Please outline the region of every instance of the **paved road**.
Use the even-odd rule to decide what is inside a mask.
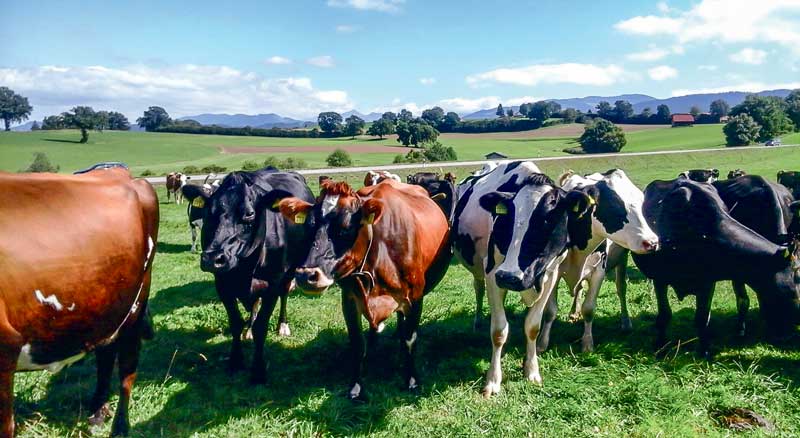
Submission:
[[[430,168],[435,169],[457,167],[468,167],[472,166],[479,167],[491,160],[440,162],[430,163],[400,164],[338,168],[329,168],[296,170],[299,174],[308,175],[329,175],[345,173],[359,173],[371,170],[396,170]],[[702,149],[621,153],[572,155],[560,156],[523,158],[519,160],[532,160],[537,162],[563,160],[588,159],[660,155],[680,154],[704,152],[733,152],[752,149],[764,149],[766,146],[759,145],[755,146],[730,147]],[[161,177],[146,177],[147,181],[153,184],[162,184],[166,181],[162,175]],[[784,145],[769,147],[769,149],[796,147],[800,145]],[[202,180],[207,175],[194,175],[190,178]],[[221,178],[226,175],[220,173],[217,177]]]

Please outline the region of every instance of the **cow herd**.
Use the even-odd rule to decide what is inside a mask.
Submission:
[[[249,374],[255,384],[266,380],[265,338],[270,317],[280,302],[278,334],[289,336],[286,297],[293,288],[318,296],[337,283],[341,290],[342,309],[352,356],[347,393],[351,399],[365,399],[365,354],[390,317],[397,313],[397,337],[402,359],[402,382],[410,391],[419,388],[421,377],[414,362],[424,298],[441,282],[454,256],[472,276],[476,300],[474,327],[484,326],[483,299],[488,298],[491,359],[482,393],[487,398],[502,390],[502,350],[510,332],[505,310],[507,294],[518,295],[527,309],[523,324],[527,350],[522,373],[531,382],[542,383],[538,354],[548,349],[550,330],[557,315],[557,284],[563,278],[572,296],[571,320],[583,319],[582,350],[594,350],[592,327],[598,292],[608,273],[614,272],[622,331],[632,329],[626,298],[626,269],[629,257],[653,283],[658,307],[655,351],[668,347],[667,327],[672,316],[666,289],[671,285],[679,297],[695,295],[698,354],[711,358],[710,309],[716,281],[731,280],[737,300],[737,334],[744,335],[749,303],[745,285],[754,289],[770,340],[786,336],[800,321],[800,172],[778,172],[779,185],[737,169],[721,180],[717,169],[687,170],[671,181],[652,181],[642,193],[621,168],[583,175],[568,171],[553,180],[530,161],[491,162],[457,184],[453,174],[416,173],[404,182],[391,172],[368,172],[361,190],[322,176],[317,197],[300,174],[268,168],[253,172],[233,172],[220,181],[211,176],[199,185],[188,184],[186,175],[169,174],[166,188],[178,202],[185,197],[194,251],[200,228],[200,269],[213,274],[215,287],[227,313],[232,338],[228,372],[244,369],[242,338],[252,337],[255,347]],[[110,167],[73,176],[0,174],[0,229],[15,231],[0,242],[0,291],[0,437],[13,437],[13,372],[60,368],[92,350],[97,354],[98,379],[90,421],[95,424],[105,421],[111,373],[118,360],[121,396],[111,433],[127,433],[127,405],[135,376],[140,340],[151,335],[146,309],[158,224],[158,207],[153,189],[140,180],[132,180],[124,169]],[[250,312],[244,319],[239,303]],[[366,340],[361,321],[367,322]]]

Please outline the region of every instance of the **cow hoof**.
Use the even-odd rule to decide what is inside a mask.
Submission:
[[[291,331],[289,326],[288,323],[284,322],[279,324],[278,331],[278,335],[283,337],[287,337],[291,336]]]
[[[420,385],[418,380],[413,377],[408,378],[408,383],[407,390],[410,392],[414,394],[418,394],[420,389]]]
[[[95,413],[88,418],[88,423],[92,426],[102,426],[105,422],[111,415],[110,410],[107,403],[104,403],[100,408],[95,411]]]
[[[633,328],[630,318],[623,318],[621,321],[620,327],[623,332],[628,333],[632,332]]]
[[[489,399],[494,395],[498,394],[500,391],[500,384],[491,383],[487,383],[487,385],[483,388],[482,393],[483,398],[485,399]]]
[[[582,317],[582,315],[578,312],[574,313],[571,313],[568,317],[568,321],[571,323],[576,323],[580,321]]]
[[[590,353],[594,351],[594,345],[593,340],[594,339],[591,338],[587,339],[583,339],[582,342],[582,352],[585,353]]]
[[[367,400],[366,395],[362,387],[359,383],[355,383],[350,389],[347,394],[347,398],[352,401],[359,402],[366,402]]]
[[[711,362],[713,359],[713,353],[709,350],[698,350],[697,354],[700,359]]]
[[[112,427],[111,437],[127,437],[129,434],[129,423],[125,420],[117,422],[116,418]]]
[[[242,337],[242,340],[253,340],[253,336],[252,331],[249,327],[244,333]]]

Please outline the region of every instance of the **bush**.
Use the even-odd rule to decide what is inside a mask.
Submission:
[[[455,151],[452,147],[442,145],[440,142],[436,141],[426,146],[425,150],[423,152],[425,158],[430,162],[445,161],[457,161],[457,155]]]
[[[192,165],[189,165],[184,167],[181,171],[181,173],[188,175],[197,175],[201,173],[201,169],[196,166]]]
[[[154,172],[149,169],[145,169],[145,170],[141,172],[140,176],[143,177],[154,176]]]
[[[601,153],[618,152],[625,146],[626,142],[625,135],[621,128],[604,119],[597,119],[586,126],[585,131],[582,135],[579,140],[583,150],[587,153]]]
[[[246,171],[254,171],[262,168],[262,166],[257,162],[252,160],[248,160],[244,162],[243,161],[241,168],[241,170]]]
[[[408,152],[405,156],[401,155],[396,155],[393,162],[394,164],[415,163],[424,163],[428,161],[427,157],[425,155],[424,151],[415,149]]]
[[[327,164],[332,167],[346,167],[352,165],[352,160],[349,154],[345,150],[337,149],[329,155],[326,159]]]
[[[580,146],[574,146],[576,147],[572,147],[564,148],[562,151],[569,154],[586,154],[587,152]]]
[[[757,141],[761,133],[761,126],[749,115],[743,113],[730,118],[728,122],[723,128],[723,132],[726,138],[726,142],[727,146],[743,146],[748,145]]]
[[[21,171],[21,172],[36,173],[41,173],[45,172],[54,173],[58,172],[60,168],[58,165],[53,165],[50,161],[46,154],[41,152],[35,152],[33,161],[27,169]]]
[[[210,173],[223,173],[227,171],[227,168],[222,166],[214,165],[216,164],[211,164],[200,169],[201,173],[205,174]]]
[[[263,166],[260,166],[256,163],[254,163],[256,167],[251,170],[257,170],[263,167],[273,167],[277,169],[298,169],[307,168],[308,166],[306,161],[302,159],[291,157],[281,160],[273,156],[269,156],[263,163]],[[243,170],[249,170],[247,169],[243,168]]]

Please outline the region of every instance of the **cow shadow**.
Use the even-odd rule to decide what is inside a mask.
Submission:
[[[172,254],[181,253],[190,253],[191,245],[189,244],[173,243],[161,241],[158,244],[158,249],[157,249],[159,253],[168,253]]]
[[[44,141],[55,142],[64,143],[79,144],[82,143],[78,140],[57,139],[43,139]]]

